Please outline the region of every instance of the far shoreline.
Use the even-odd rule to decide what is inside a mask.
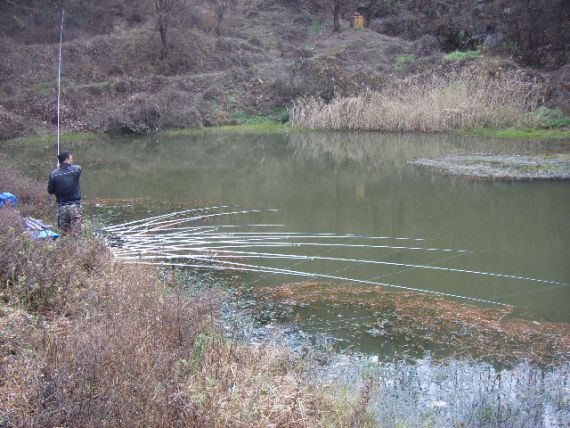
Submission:
[[[118,138],[164,136],[170,137],[175,136],[195,136],[213,134],[240,133],[249,134],[267,134],[292,132],[359,132],[385,134],[389,134],[393,132],[363,130],[351,130],[312,129],[297,127],[277,122],[266,122],[266,123],[226,125],[196,128],[185,128],[160,130],[155,133],[140,134],[132,133],[106,133],[74,131],[61,133],[60,138],[60,143],[81,143],[116,137]],[[443,133],[431,132],[425,134],[440,134],[506,140],[516,140],[540,142],[557,140],[570,142],[570,129],[564,128],[542,128],[538,127],[532,128],[485,128],[463,129]],[[10,139],[0,140],[0,146],[17,146],[33,144],[48,144],[56,142],[55,130],[44,128],[33,134],[29,134],[16,137]],[[394,132],[400,134],[406,134],[410,132]]]

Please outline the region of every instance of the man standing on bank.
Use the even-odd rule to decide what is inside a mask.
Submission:
[[[52,172],[49,177],[48,186],[47,190],[49,194],[55,194],[58,208],[58,228],[65,234],[70,233],[79,235],[82,231],[82,211],[80,185],[81,167],[77,165],[73,165],[73,158],[70,152],[62,152],[58,155],[59,167]]]

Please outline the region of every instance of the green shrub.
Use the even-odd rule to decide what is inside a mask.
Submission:
[[[416,58],[415,55],[407,54],[402,54],[397,56],[395,61],[394,64],[394,68],[398,69],[402,69],[403,68],[408,64],[415,62]]]
[[[458,61],[467,59],[476,58],[481,56],[481,52],[479,50],[475,50],[461,51],[457,50],[452,52],[451,52],[444,55],[445,60],[448,61]]]
[[[289,118],[289,113],[285,107],[273,107],[266,115],[258,114],[248,115],[244,112],[240,110],[234,112],[234,119],[237,125],[255,125],[273,123],[284,123],[288,122]]]
[[[288,122],[290,117],[289,112],[286,107],[273,107],[275,108],[271,109],[268,116],[276,122],[280,122],[280,123],[284,124]]]
[[[553,109],[545,107],[541,107],[536,113],[541,127],[546,128],[551,128],[570,127],[570,118],[562,110],[558,109]]]
[[[321,30],[321,26],[317,18],[313,17],[311,20],[311,34],[315,35],[319,33]]]

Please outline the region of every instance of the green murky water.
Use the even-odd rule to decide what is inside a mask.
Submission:
[[[409,165],[409,160],[453,154],[528,154],[570,151],[569,143],[542,144],[434,135],[400,135],[308,133],[279,133],[262,135],[240,134],[206,134],[187,137],[116,138],[69,146],[84,171],[82,186],[88,214],[99,221],[113,223],[195,204],[236,204],[244,209],[277,208],[277,212],[248,214],[219,220],[231,224],[260,223],[282,224],[278,231],[354,234],[425,238],[416,246],[472,250],[461,254],[379,248],[312,248],[278,249],[282,253],[365,259],[499,273],[563,282],[570,282],[570,182],[485,182],[445,176]],[[339,381],[358,392],[367,379],[376,379],[378,389],[370,402],[381,426],[566,426],[570,414],[568,364],[546,371],[523,362],[507,370],[453,357],[441,363],[432,360],[441,349],[404,334],[386,339],[370,333],[382,328],[386,316],[361,307],[325,303],[285,307],[285,316],[278,313],[283,307],[260,314],[249,340],[268,342],[285,337],[326,334],[349,352],[334,355],[318,376]],[[570,323],[570,287],[510,278],[347,262],[282,260],[272,261],[272,266],[396,284],[519,305],[531,318]],[[37,178],[46,178],[53,165],[54,146],[0,147],[0,155],[7,155]],[[271,286],[305,279],[291,276],[250,274],[224,277],[246,286]],[[279,319],[301,321],[299,329],[275,329]],[[229,312],[238,314],[246,306],[231,298]],[[386,240],[385,245],[402,245],[402,241]],[[205,276],[217,279],[217,272]],[[365,242],[356,238],[351,243]]]
[[[327,251],[326,256],[363,258],[410,264],[432,264],[451,268],[510,274],[553,281],[570,282],[570,184],[566,182],[484,182],[444,176],[406,164],[410,160],[451,154],[502,153],[524,154],[568,150],[564,143],[541,144],[435,135],[388,135],[349,133],[206,134],[178,137],[159,136],[133,139],[118,138],[70,146],[77,162],[84,167],[82,188],[85,200],[147,198],[152,201],[197,202],[203,204],[237,204],[244,208],[276,208],[279,212],[245,215],[223,221],[238,223],[262,222],[284,224],[280,231],[327,232],[426,238],[421,246],[470,250],[474,252],[452,257],[448,253],[357,248]],[[351,266],[322,261],[281,261],[275,266],[326,273],[342,270],[342,275],[365,280],[376,278],[389,283],[498,301],[523,307],[547,320],[570,322],[570,287],[536,282],[467,274],[356,264]],[[28,165],[35,176],[46,177],[50,169],[53,147],[30,147],[24,148],[6,147],[1,151],[14,155],[17,163]],[[271,275],[263,280],[269,284],[300,279]],[[320,255],[323,249],[303,249],[301,254]]]

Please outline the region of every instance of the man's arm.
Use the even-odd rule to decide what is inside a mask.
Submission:
[[[55,191],[53,179],[51,173],[48,180],[47,192],[50,194],[54,194]]]

